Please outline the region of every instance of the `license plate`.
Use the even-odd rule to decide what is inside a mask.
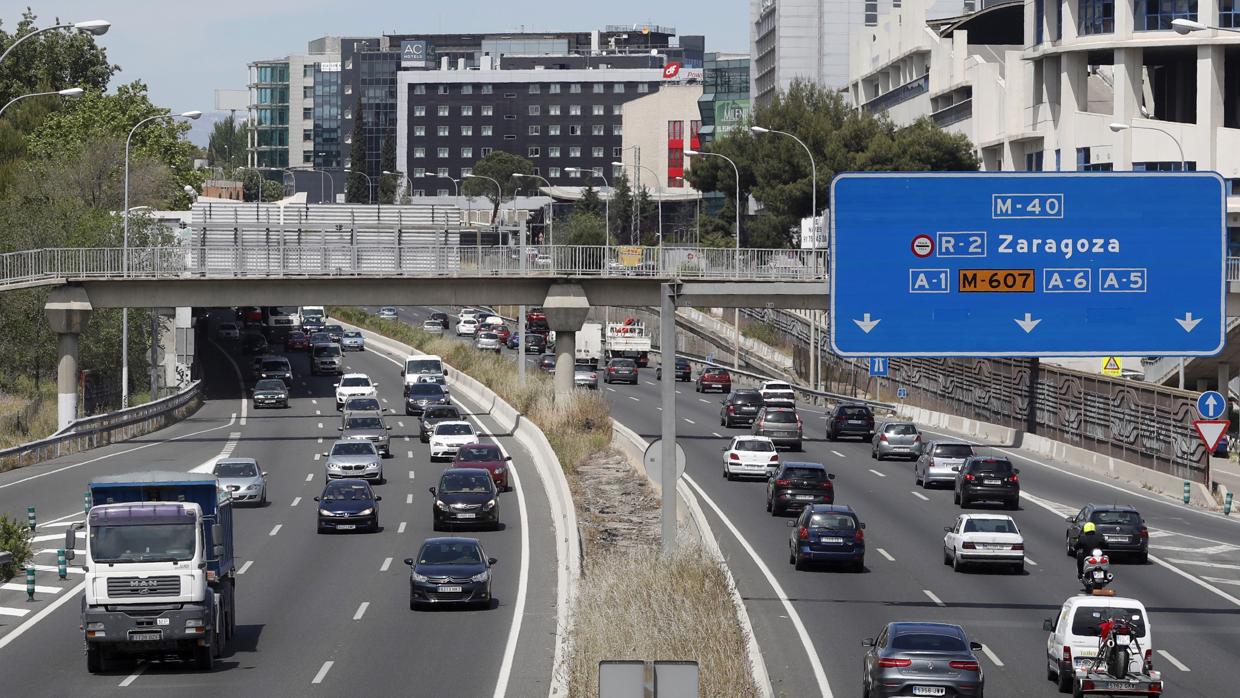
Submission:
[[[1128,536],[1116,535],[1105,535],[1104,537],[1107,542],[1128,542]]]
[[[356,528],[356,526],[352,524],[341,524],[336,527],[339,530],[352,530]]]
[[[820,543],[837,544],[842,544],[845,540],[841,537],[824,537],[820,538]]]
[[[983,543],[980,547],[986,550],[1006,550],[1010,547],[1005,544],[987,543]]]
[[[796,495],[794,499],[801,501],[809,501],[814,499],[814,495]]]
[[[862,420],[849,420],[848,423],[854,425],[860,425],[864,423]]]
[[[476,513],[456,513],[457,518],[466,519],[472,519],[476,518]]]
[[[129,639],[133,641],[157,641],[162,639],[162,632],[131,632],[128,636]]]
[[[1095,684],[1100,688],[1110,690],[1121,690],[1133,688],[1139,683],[1136,681],[1120,681],[1113,680],[1109,681],[1095,681]]]
[[[914,686],[912,693],[916,696],[946,696],[946,689],[943,687]]]
[[[1093,579],[1102,579],[1105,575],[1104,571],[1100,570],[1095,570],[1093,573]]]
[[[1001,484],[1001,481],[996,479],[987,479],[983,481],[984,485],[991,486],[997,486]]]
[[[440,593],[459,593],[462,591],[462,587],[458,586],[439,586],[436,590]]]
[[[156,619],[156,625],[161,626],[170,626],[170,618],[165,618],[161,617]]]

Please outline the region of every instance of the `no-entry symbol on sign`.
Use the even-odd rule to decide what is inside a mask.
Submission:
[[[934,247],[934,240],[928,235],[923,234],[915,237],[911,244],[911,250],[917,257],[922,258],[928,257],[933,253]]]

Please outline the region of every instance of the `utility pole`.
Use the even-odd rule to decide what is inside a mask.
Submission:
[[[633,207],[631,221],[630,240],[631,244],[637,244],[639,238],[640,216],[640,200],[639,196],[641,172],[640,155],[640,146],[634,146],[635,167],[634,170],[636,180],[635,185],[632,189],[632,197]]]

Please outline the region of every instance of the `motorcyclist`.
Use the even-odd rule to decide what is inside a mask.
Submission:
[[[1083,527],[1074,547],[1076,557],[1077,573],[1078,579],[1082,577],[1084,561],[1089,554],[1095,549],[1102,549],[1105,544],[1105,537],[1096,531],[1096,525],[1092,522],[1086,522]]]

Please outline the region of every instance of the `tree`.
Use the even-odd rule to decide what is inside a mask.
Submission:
[[[604,205],[595,188],[588,182],[581,197],[574,207],[575,210],[596,215],[601,215],[604,210]]]
[[[72,31],[53,31],[40,34],[22,43],[0,65],[0,106],[18,95],[76,87],[101,92],[121,66],[110,64],[107,59],[106,50],[98,46],[93,35]],[[0,19],[0,54],[21,37],[37,29],[37,17],[29,8],[24,11],[13,32],[6,32]],[[44,27],[61,23],[58,19],[43,23]]]
[[[348,175],[346,193],[346,201],[350,203],[370,203],[369,187],[366,178],[361,173],[366,172],[365,140],[363,122],[363,111],[361,102],[359,97],[355,102],[350,162],[348,166],[351,171]]]
[[[598,246],[604,244],[605,223],[602,215],[577,208],[568,217],[557,226],[556,233],[556,243],[560,245],[583,245]]]
[[[243,122],[236,122],[235,115],[231,114],[224,119],[215,123],[209,139],[206,156],[210,165],[217,166],[230,170],[244,165],[246,160],[248,126]]]
[[[264,202],[274,201],[283,197],[284,186],[282,182],[277,182],[267,178],[258,171],[251,169],[244,169],[242,175],[243,197],[245,201],[253,201],[260,200]]]
[[[653,198],[648,188],[643,185],[638,192],[635,203],[637,211],[638,229],[638,236],[635,244],[653,245],[657,243],[658,238],[660,206]]]
[[[387,175],[379,174],[378,199],[380,204],[391,204],[395,202],[396,192],[399,181],[399,175]],[[396,172],[396,138],[394,133],[385,136],[382,148],[381,159],[381,172]]]
[[[612,189],[609,193],[610,227],[611,235],[614,240],[624,239],[632,241],[634,201],[633,193],[626,175],[622,174],[611,180]]]
[[[503,151],[495,150],[476,162],[472,171],[480,178],[469,178],[462,182],[463,195],[472,196],[486,196],[493,204],[492,221],[497,217],[501,200],[495,188],[495,184],[481,177],[488,177],[498,181],[505,197],[510,191],[514,197],[519,193],[530,193],[537,188],[537,180],[527,177],[513,177],[514,174],[533,174],[533,165],[528,159]]]

